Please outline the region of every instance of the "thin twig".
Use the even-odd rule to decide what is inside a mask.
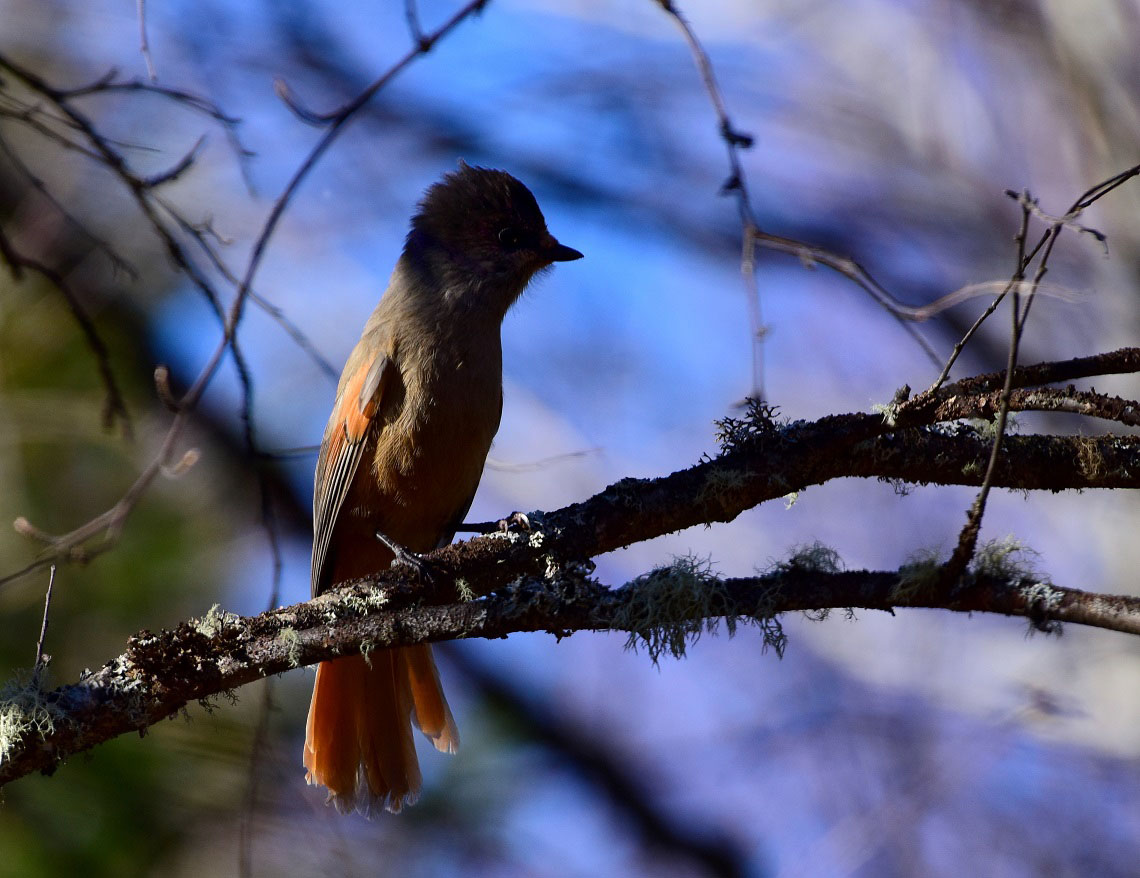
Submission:
[[[204,134],[195,143],[185,155],[174,165],[165,171],[143,178],[143,182],[145,186],[152,189],[177,179],[192,167],[205,140]]]
[[[254,819],[257,809],[260,782],[260,773],[264,760],[264,752],[269,738],[269,725],[272,711],[274,707],[273,698],[274,678],[266,678],[263,683],[262,698],[259,707],[258,719],[250,747],[250,757],[246,791],[239,828],[239,844],[238,865],[240,878],[247,878],[253,874],[253,861]]]
[[[953,553],[943,569],[944,585],[949,588],[958,584],[976,550],[986,505],[1000,457],[1008,417],[1013,378],[1017,365],[1018,351],[1024,326],[1020,313],[1020,284],[1024,280],[1026,240],[1031,213],[1026,203],[1021,203],[1022,219],[1016,238],[1017,247],[1015,271],[1009,288],[1012,292],[1011,309],[1011,333],[1007,364],[990,455],[982,485],[967,515],[967,522],[961,531]],[[1042,259],[1047,260],[1049,250]]]
[[[405,16],[410,34],[412,37],[414,44],[418,46],[423,45],[424,39],[423,31],[419,20],[418,11],[416,0],[405,0]]]
[[[871,296],[874,301],[886,310],[921,349],[934,366],[940,365],[941,359],[931,344],[911,323],[927,320],[931,306],[919,307],[907,306],[894,296],[859,263],[820,247],[796,240],[764,232],[758,228],[753,228],[752,235],[756,244],[766,249],[794,256],[806,267],[822,265],[849,279]]]
[[[40,688],[43,672],[51,656],[45,656],[44,649],[48,627],[52,594],[56,572],[56,565],[52,564],[49,571],[49,577],[45,596],[44,609],[40,632],[37,642],[35,660],[33,667],[33,682],[36,689]]]
[[[237,160],[248,190],[253,193],[253,186],[249,174],[248,161],[257,154],[243,144],[239,134],[241,119],[225,112],[216,104],[203,96],[184,90],[137,79],[117,80],[118,71],[113,68],[93,83],[73,89],[61,90],[60,95],[69,99],[101,94],[109,94],[117,92],[135,92],[148,93],[174,102],[210,118],[220,125]]]
[[[146,15],[146,0],[137,0],[137,13],[139,32],[140,48],[147,70],[148,77],[152,83],[157,80],[157,74],[150,51],[147,32]]]
[[[1029,218],[1037,213],[1037,201],[1024,191],[1019,196],[1009,191],[1021,208],[1022,218],[1017,237],[1017,259],[1015,271],[1007,288],[967,333],[968,338],[1008,292],[1011,296],[1011,325],[1007,367],[991,452],[982,486],[972,505],[954,551],[943,570],[944,584],[949,588],[959,581],[976,548],[986,504],[1001,453],[1008,417],[1019,348],[1036,292],[1048,270],[1049,260],[1063,228],[1072,225],[1087,232],[1086,227],[1078,226],[1074,221],[1086,207],[1140,173],[1140,164],[1117,174],[1083,193],[1063,216],[1055,218],[1031,252],[1026,253]],[[1026,268],[1037,256],[1040,251],[1036,269],[1025,294],[1025,306],[1021,306]],[[950,367],[949,362],[935,385],[935,389],[944,381]],[[1097,231],[1096,238],[1103,243],[1105,237]],[[961,347],[956,345],[956,356]]]
[[[732,194],[736,200],[741,230],[741,272],[748,300],[751,330],[752,372],[751,376],[752,396],[758,399],[765,398],[763,347],[766,330],[763,321],[760,288],[755,272],[754,248],[762,233],[753,210],[745,174],[739,152],[754,145],[754,137],[737,129],[730,118],[711,60],[692,28],[671,0],[655,0],[675,22],[681,31],[693,57],[717,119],[719,135],[725,144],[730,174],[721,189],[721,194]]]
[[[323,374],[334,382],[339,378],[339,372],[318,349],[305,332],[290,319],[281,308],[270,302],[255,290],[251,289],[248,294],[251,301],[279,325],[294,342],[312,361]],[[240,281],[206,238],[221,239],[208,221],[202,225],[194,225],[187,220],[164,199],[159,198],[158,202],[188,237],[197,244],[214,269],[235,288]]]
[[[766,232],[759,225],[753,208],[740,153],[754,145],[753,137],[737,128],[731,119],[710,58],[693,30],[672,0],[655,0],[680,28],[689,47],[717,118],[719,133],[726,147],[729,166],[729,176],[722,186],[721,193],[735,195],[742,230],[741,269],[747,291],[752,332],[752,397],[764,399],[763,360],[763,345],[766,329],[763,323],[760,288],[755,273],[755,250],[756,246],[796,256],[805,266],[819,264],[836,271],[854,282],[885,308],[936,366],[942,361],[928,341],[909,321],[917,318],[908,315],[906,308],[854,260],[835,254],[823,248]]]
[[[1024,272],[1042,249],[1047,248],[1042,261],[1047,263],[1049,253],[1061,228],[1070,223],[1091,205],[1128,181],[1140,175],[1140,163],[1118,173],[1086,190],[1057,221],[1048,226],[1033,248],[1025,252],[1023,241],[1018,245],[1021,258],[1008,287],[1002,291],[978,318],[954,347],[950,357],[930,389],[935,392],[948,378],[950,370],[962,351],[980,327],[997,308],[1011,289],[1024,278]],[[1006,194],[1018,202],[1024,213],[1036,204],[1026,193],[1020,194],[1007,189]],[[1104,243],[1102,234],[1097,232],[1098,240]]]

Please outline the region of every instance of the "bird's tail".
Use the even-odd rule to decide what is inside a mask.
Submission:
[[[327,786],[330,800],[342,813],[355,809],[365,813],[378,806],[394,812],[417,799],[422,783],[412,735],[413,722],[430,738],[437,749],[454,754],[459,746],[458,732],[441,687],[430,646],[419,645],[397,649],[383,649],[319,664],[307,724],[304,758],[308,783]]]

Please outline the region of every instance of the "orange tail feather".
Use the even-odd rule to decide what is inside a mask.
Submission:
[[[329,801],[341,811],[360,810],[363,814],[378,806],[394,812],[417,799],[422,783],[411,727],[414,712],[416,723],[441,751],[454,752],[458,745],[458,733],[440,686],[429,646],[419,646],[396,650],[384,649],[319,664],[307,724],[304,758],[308,782],[329,788]]]
[[[399,650],[400,660],[405,664],[414,705],[416,725],[430,739],[438,751],[455,754],[460,746],[458,730],[444,695],[430,645],[420,644]]]

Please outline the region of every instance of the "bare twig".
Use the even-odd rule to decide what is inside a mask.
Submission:
[[[139,36],[139,51],[143,53],[143,59],[146,64],[146,74],[151,82],[155,82],[158,78],[158,74],[154,67],[154,60],[150,55],[150,43],[146,35],[146,0],[138,0]]]
[[[147,32],[146,15],[146,0],[137,0],[137,13],[139,32],[140,48],[147,70],[148,77],[152,83],[157,80],[157,74],[150,51]]]
[[[1016,267],[1008,289],[1012,291],[1011,312],[1011,333],[1005,378],[997,414],[993,442],[983,483],[967,515],[967,522],[961,531],[955,548],[943,571],[944,583],[947,588],[957,585],[976,549],[987,500],[998,464],[1008,418],[1012,385],[1024,323],[1020,309],[1021,294],[1020,289],[1026,265],[1025,251],[1029,220],[1032,215],[1025,201],[1021,203],[1022,220],[1015,240],[1017,244]],[[1041,270],[1034,283],[1039,281],[1052,246],[1052,241],[1041,263]]]
[[[1079,233],[1087,234],[1092,237],[1103,246],[1105,255],[1108,255],[1107,236],[1095,229],[1076,222],[1076,218],[1080,216],[1082,208],[1075,208],[1065,215],[1059,216],[1048,214],[1040,208],[1038,199],[1032,198],[1026,189],[1019,192],[1012,190],[1006,190],[1005,194],[1038,219],[1052,225],[1070,227]]]
[[[261,769],[264,762],[264,753],[270,739],[269,726],[273,706],[273,694],[274,678],[266,678],[263,685],[261,702],[258,711],[258,718],[250,748],[249,768],[245,796],[239,829],[239,845],[238,866],[239,876],[245,877],[253,874],[253,845],[254,833],[253,822],[257,810]]]
[[[1049,225],[1035,245],[1026,252],[1026,242],[1024,236],[1027,229],[1027,214],[1035,214],[1036,201],[1030,198],[1027,193],[1016,193],[1009,189],[1005,193],[1019,203],[1023,215],[1022,224],[1023,230],[1018,239],[1019,261],[1007,288],[1002,291],[979,317],[954,347],[950,357],[930,389],[937,390],[948,378],[951,369],[962,351],[980,327],[996,309],[1010,291],[1020,286],[1029,265],[1045,247],[1041,262],[1041,274],[1035,281],[1039,283],[1057,237],[1064,226],[1072,223],[1086,208],[1140,174],[1140,165],[1135,165],[1091,187],[1082,194],[1063,215]],[[1097,231],[1097,240],[1104,244],[1103,236]]]
[[[166,183],[176,180],[192,167],[205,140],[205,136],[201,136],[185,155],[174,165],[165,171],[143,178],[144,185],[148,188],[156,188]]]
[[[248,294],[250,300],[279,325],[301,350],[306,354],[322,373],[335,382],[339,376],[339,371],[322,355],[308,335],[287,316],[283,310],[266,299],[255,290],[251,289]],[[236,276],[207,239],[222,240],[209,220],[197,226],[191,223],[161,197],[159,202],[183,231],[199,248],[217,272],[232,286],[237,287],[239,282]]]
[[[981,488],[969,512],[955,549],[943,572],[945,586],[951,587],[958,582],[975,550],[980,533],[982,519],[1004,440],[1019,349],[1036,291],[1048,270],[1049,259],[1063,229],[1069,225],[1090,233],[1103,244],[1106,238],[1100,233],[1076,224],[1075,220],[1086,207],[1140,173],[1140,166],[1134,166],[1085,191],[1062,217],[1055,217],[1036,246],[1026,254],[1029,218],[1040,214],[1037,201],[1024,191],[1019,195],[1012,192],[1006,192],[1016,200],[1022,212],[1022,219],[1016,239],[1017,245],[1016,268],[1008,286],[979,319],[955,349],[955,355],[1006,294],[1011,294],[1011,326],[1008,360],[989,462]],[[1035,258],[1039,259],[1022,306],[1022,288],[1026,270]],[[936,383],[935,388],[944,380],[953,361],[953,356]]]
[[[405,0],[405,17],[408,25],[409,31],[414,43],[418,46],[423,46],[425,38],[419,19],[418,10],[416,0]]]
[[[41,628],[37,642],[35,660],[33,667],[33,682],[36,688],[40,688],[43,672],[51,657],[44,654],[44,648],[48,627],[52,594],[56,572],[56,565],[50,565],[48,582],[45,595],[44,610],[42,619]]]
[[[60,94],[69,99],[101,94],[109,94],[119,92],[135,92],[152,94],[160,98],[172,101],[213,120],[223,129],[230,147],[237,159],[248,189],[254,191],[249,177],[248,160],[256,154],[243,144],[238,133],[241,119],[224,112],[218,105],[204,97],[185,90],[157,84],[152,81],[132,80],[117,80],[118,70],[112,69],[94,82],[74,89],[61,90]]]
[[[100,157],[97,152],[75,141],[41,121],[42,111],[37,107],[30,107],[19,112],[7,110],[0,104],[0,117],[11,119],[28,127],[48,140],[67,150],[75,152],[95,161],[99,161]]]
[[[690,49],[718,121],[718,129],[727,151],[729,174],[721,189],[722,194],[731,194],[736,198],[742,233],[741,271],[745,281],[753,336],[752,355],[752,397],[764,399],[763,360],[763,342],[767,332],[762,317],[760,287],[755,275],[755,246],[795,256],[806,266],[823,265],[849,278],[889,312],[936,366],[941,360],[928,341],[908,322],[918,319],[858,263],[817,246],[765,232],[760,227],[753,208],[740,153],[754,144],[753,136],[739,130],[732,121],[710,58],[692,28],[671,0],[655,0],[678,24]]]
[[[1127,347],[1108,352],[1062,361],[1052,361],[1026,366],[1019,366],[1014,372],[1012,385],[1015,389],[1116,374],[1129,374],[1140,372],[1140,347]],[[989,391],[1004,385],[1005,372],[993,372],[961,380],[944,386],[935,394],[925,394],[915,399],[911,404],[916,404],[918,400]]]
[[[488,458],[485,468],[496,471],[515,474],[539,471],[572,460],[578,460],[593,455],[599,454],[603,449],[599,446],[545,457],[536,460],[514,463],[509,463],[496,458]]]
[[[761,234],[752,206],[745,174],[739,153],[753,145],[754,140],[752,136],[737,129],[730,117],[709,56],[690,25],[671,0],[656,0],[663,10],[671,16],[681,31],[692,55],[717,118],[719,133],[725,145],[729,167],[729,176],[721,188],[722,194],[732,194],[736,200],[741,228],[741,271],[747,295],[752,333],[752,356],[751,395],[758,399],[764,399],[763,344],[766,331],[763,321],[760,290],[755,274],[755,244]]]
[[[754,226],[751,233],[756,244],[767,249],[795,256],[805,266],[823,265],[849,279],[871,296],[873,300],[887,311],[923,351],[929,360],[935,365],[940,364],[941,359],[928,340],[911,324],[929,319],[929,313],[921,307],[911,307],[904,304],[893,295],[858,262],[814,245],[765,232]]]

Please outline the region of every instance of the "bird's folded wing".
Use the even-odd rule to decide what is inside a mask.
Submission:
[[[365,359],[345,381],[326,431],[315,475],[314,496],[314,536],[311,573],[312,596],[316,596],[329,585],[328,552],[332,535],[340,510],[365,451],[383,395],[395,368],[393,361],[386,354],[378,352],[375,356]]]

